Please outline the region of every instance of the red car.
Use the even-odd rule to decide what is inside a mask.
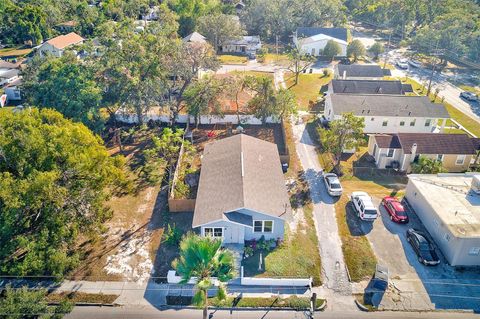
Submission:
[[[400,202],[396,197],[390,197],[386,196],[382,201],[382,204],[385,208],[390,216],[390,219],[395,222],[400,223],[408,223],[408,217],[406,212],[403,206]]]

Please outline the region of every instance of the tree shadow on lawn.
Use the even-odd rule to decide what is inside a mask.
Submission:
[[[247,258],[242,260],[242,265],[244,268],[244,276],[247,277],[251,277],[260,276],[266,272],[266,266],[265,261],[266,257],[270,254],[270,251],[262,250],[261,251],[260,249],[255,251],[253,255]],[[261,267],[259,267],[260,259],[260,255],[261,253],[262,257]]]
[[[353,209],[353,205],[350,201],[345,204],[345,216],[348,227],[350,232],[352,236],[362,236],[366,235],[372,231],[373,227],[373,222],[363,221],[359,218],[354,208]]]

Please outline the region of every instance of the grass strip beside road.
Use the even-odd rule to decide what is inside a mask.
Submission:
[[[246,64],[248,60],[248,58],[244,56],[230,55],[218,55],[218,58],[222,64]]]
[[[66,299],[67,300],[74,303],[81,303],[104,304],[113,304],[115,300],[120,296],[112,294],[92,293],[86,293],[76,291],[78,292],[71,292],[51,293],[47,295],[47,301],[53,303],[60,302]]]
[[[228,297],[224,300],[218,300],[218,298],[214,297],[209,298],[209,304],[211,307],[242,308],[282,308],[298,310],[305,310],[310,309],[310,297],[305,297],[289,296],[291,297],[283,298],[277,297],[261,298],[245,297],[237,300],[233,297]],[[167,299],[167,305],[192,306],[191,298],[178,296],[169,296]],[[324,299],[317,298],[316,305],[318,307],[324,303]]]

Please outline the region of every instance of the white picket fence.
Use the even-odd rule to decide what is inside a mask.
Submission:
[[[240,115],[240,123],[239,123],[237,115],[231,114],[221,116],[219,115],[204,115],[200,116],[199,124],[218,124],[223,123],[241,124],[260,125],[262,124],[261,120],[252,115]],[[151,120],[156,122],[169,123],[170,119],[169,115],[154,111],[152,111],[143,116],[143,122],[146,123]],[[123,111],[118,111],[115,116],[117,121],[129,124],[138,123],[138,116],[132,113]],[[195,124],[195,118],[192,116],[184,114],[177,115],[177,123],[185,124],[188,120],[191,124]],[[266,120],[267,123],[280,123],[280,120],[269,116]]]
[[[275,286],[302,287],[311,287],[312,283],[312,278],[267,278],[245,277],[243,275],[243,265],[240,271],[240,284],[247,286],[268,286],[266,287]],[[173,284],[179,284],[182,278],[176,275],[176,270],[169,270],[167,276],[167,282]],[[196,284],[197,279],[193,277],[188,282],[188,284]],[[213,284],[218,286],[219,281],[215,278],[212,278]]]

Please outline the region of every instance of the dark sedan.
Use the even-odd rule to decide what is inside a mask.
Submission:
[[[413,229],[409,229],[406,234],[407,240],[411,245],[415,252],[418,257],[419,262],[425,265],[430,266],[434,266],[439,264],[440,260],[437,254],[433,245],[425,234],[417,230]]]

